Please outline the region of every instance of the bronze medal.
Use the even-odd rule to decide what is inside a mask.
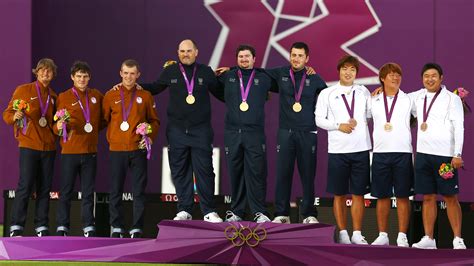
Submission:
[[[191,94],[189,94],[186,98],[186,102],[191,105],[195,103],[195,97]]]
[[[427,130],[428,126],[426,122],[423,122],[420,127],[421,131],[423,131],[423,132]]]
[[[249,106],[247,102],[245,101],[243,101],[240,105],[240,107],[239,105],[241,111],[246,112],[249,108]]]
[[[387,132],[391,132],[393,128],[392,124],[387,122],[384,126],[384,130]]]
[[[45,117],[41,117],[39,120],[39,125],[42,127],[46,127],[47,123],[47,121]]]
[[[293,106],[293,111],[296,112],[301,112],[302,108],[302,104],[301,106],[300,102],[295,102]]]
[[[350,118],[352,119],[349,119],[348,123],[349,121],[349,123],[352,127],[356,127],[357,126],[357,122],[354,118]]]

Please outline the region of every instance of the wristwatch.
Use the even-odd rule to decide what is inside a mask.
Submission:
[[[462,156],[462,154],[460,153],[458,153],[454,155],[454,157],[459,158],[463,157]]]

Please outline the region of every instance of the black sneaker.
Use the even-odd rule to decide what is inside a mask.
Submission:
[[[24,233],[20,230],[14,230],[10,232],[10,237],[22,237],[22,233]]]
[[[97,235],[95,231],[94,230],[90,230],[92,231],[84,232],[84,237],[96,237]]]
[[[111,238],[123,238],[124,236],[124,234],[122,233],[117,232],[113,232],[111,235]]]
[[[64,236],[64,237],[68,236],[68,232],[63,230],[58,230],[56,234],[58,235],[56,236]]]
[[[135,232],[131,234],[130,237],[131,238],[142,238],[142,233],[138,232]]]
[[[37,236],[40,237],[49,236],[50,234],[48,230],[43,230],[39,232],[37,232]]]

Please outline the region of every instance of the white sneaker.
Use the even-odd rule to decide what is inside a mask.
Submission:
[[[418,243],[414,243],[412,246],[413,248],[428,249],[437,249],[436,244],[436,243],[435,239],[432,239],[428,236],[424,236]]]
[[[181,212],[177,213],[173,220],[192,220],[192,215],[185,211],[179,211]]]
[[[225,221],[228,222],[235,222],[242,221],[242,218],[239,216],[235,214],[231,211],[227,211],[226,214],[226,216]]]
[[[290,224],[290,217],[288,216],[278,216],[274,218],[272,222],[275,223]]]
[[[223,222],[223,221],[216,212],[213,212],[209,213],[205,215],[203,220],[209,222],[214,223],[218,223]]]
[[[256,223],[272,222],[271,221],[265,214],[264,214],[260,212],[257,212],[254,219]]]
[[[370,244],[373,245],[389,245],[389,241],[388,234],[384,232],[380,232],[378,237]]]
[[[463,239],[459,237],[455,237],[453,240],[453,249],[466,249],[466,246]]]
[[[342,231],[339,232],[338,243],[341,244],[351,244],[351,242],[348,234],[346,230]]]
[[[363,245],[368,245],[368,242],[366,241],[364,235],[363,237],[361,233],[354,233],[353,231],[353,234],[351,238],[351,242],[352,244]]]
[[[397,238],[397,246],[400,247],[409,247],[408,239],[407,239],[406,235],[401,235],[399,234]]]
[[[316,219],[317,218],[313,216],[309,216],[307,217],[303,220],[303,224],[311,224],[318,223],[320,222]]]

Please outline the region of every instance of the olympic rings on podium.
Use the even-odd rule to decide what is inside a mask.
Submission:
[[[225,237],[236,247],[240,247],[246,244],[250,247],[254,247],[258,246],[260,242],[267,238],[267,233],[265,229],[258,226],[252,229],[252,228],[240,225],[238,227],[234,225],[231,225],[225,228],[224,233]]]

